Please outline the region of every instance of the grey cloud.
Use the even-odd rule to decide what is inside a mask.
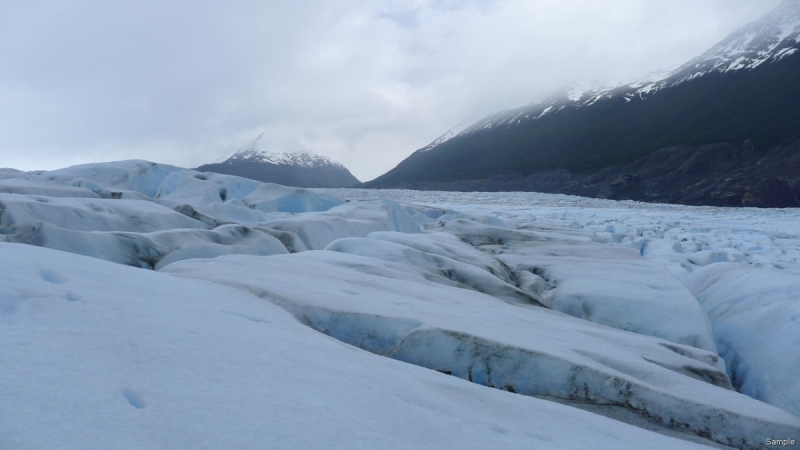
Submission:
[[[273,150],[310,150],[338,159],[364,181],[380,174],[466,117],[527,103],[569,82],[597,78],[627,78],[682,62],[697,55],[738,26],[775,7],[780,0],[673,0],[557,1],[553,0],[441,1],[300,1],[289,2],[121,1],[2,2],[0,10],[0,165],[26,169],[53,168],[89,161],[140,158],[190,167],[212,161],[252,141],[262,131],[262,144]]]

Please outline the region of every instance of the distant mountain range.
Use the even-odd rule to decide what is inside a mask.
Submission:
[[[631,82],[605,86],[577,87],[524,107],[502,111],[480,120],[462,130],[451,131],[416,152],[387,173],[363,186],[455,190],[528,190],[570,193],[597,197],[719,205],[800,206],[800,161],[796,161],[800,126],[800,0],[788,0],[762,18],[738,30],[700,56],[674,70],[656,74]],[[696,167],[686,167],[686,161],[695,161]]]
[[[291,153],[262,151],[255,148],[249,148],[236,153],[222,162],[203,165],[194,169],[203,172],[211,172],[239,176],[263,182],[269,182],[288,186],[317,188],[322,187],[347,187],[359,184],[358,180],[341,164],[326,157],[303,152]]]

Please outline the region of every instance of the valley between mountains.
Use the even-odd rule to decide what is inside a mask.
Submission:
[[[85,10],[119,21],[101,21],[71,3],[58,15],[9,6],[9,36],[39,36],[9,53],[12,62],[0,85],[11,100],[8,151],[38,165],[44,154],[85,163],[98,155],[188,161],[238,150],[194,169],[139,159],[83,164],[51,170],[0,170],[0,450],[83,449],[760,449],[800,447],[800,0],[784,0],[778,7],[677,68],[622,82],[584,84],[450,129],[374,180],[361,182],[343,165],[319,152],[337,155],[357,170],[384,170],[391,152],[411,141],[409,151],[433,137],[444,105],[470,105],[476,83],[486,83],[499,100],[497,77],[472,71],[443,55],[455,47],[490,62],[473,41],[520,21],[529,32],[533,13],[547,19],[571,10],[510,2],[454,8],[439,2],[322,5],[300,8],[253,3],[180,11],[89,7]],[[510,48],[518,44],[526,56],[533,47],[527,40],[502,39]],[[74,37],[79,54],[57,40]],[[498,67],[493,73],[537,75]],[[562,58],[581,59],[557,46]],[[166,48],[151,51],[151,37]]]

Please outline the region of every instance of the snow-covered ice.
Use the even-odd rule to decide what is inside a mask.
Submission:
[[[0,447],[19,448],[488,448],[687,448],[699,444],[759,449],[768,439],[800,439],[800,329],[800,211],[708,208],[618,202],[531,193],[458,193],[292,188],[140,161],[75,166],[51,172],[0,171],[0,256],[5,268],[0,288],[0,395]]]
[[[698,303],[685,286],[671,276],[661,264],[643,260],[636,250],[628,248],[613,248],[593,242],[586,233],[576,233],[572,230],[560,233],[547,231],[511,230],[482,225],[461,219],[448,222],[442,229],[472,243],[485,252],[497,255],[498,260],[511,267],[527,286],[540,296],[545,305],[562,312],[617,328],[665,338],[675,342],[715,351],[715,346],[707,317]]]
[[[185,279],[52,250],[4,243],[0,248],[0,259],[16,263],[4,271],[9,280],[0,285],[0,331],[2,335],[0,383],[0,437],[3,448],[24,449],[148,448],[163,449],[342,448],[565,448],[694,448],[692,444],[551,402],[486,388],[422,368],[358,350],[301,325],[280,308],[246,292],[203,281]]]
[[[800,403],[800,378],[795,376],[800,365],[800,221],[800,209],[721,208],[655,204],[626,201],[619,202],[570,196],[532,193],[467,193],[328,189],[329,193],[355,199],[381,196],[436,208],[443,208],[477,216],[489,216],[519,230],[574,235],[589,235],[594,243],[609,246],[608,256],[619,250],[634,249],[650,261],[660,263],[697,298],[711,321],[716,343],[725,360],[732,384],[749,395],[797,414]],[[631,278],[626,272],[617,277],[621,284]],[[586,273],[574,280],[579,283],[595,274]],[[431,230],[448,226],[434,223],[425,226]],[[678,331],[684,321],[672,325]]]
[[[800,275],[789,276],[783,271],[773,268],[760,268],[749,265],[730,263],[718,263],[699,268],[685,278],[714,323],[714,332],[720,353],[728,364],[738,391],[780,407],[800,417],[800,384],[796,381],[800,370],[800,360],[797,356],[800,339],[798,332],[800,321]]]
[[[503,302],[495,297],[439,282],[418,258],[409,258],[413,264],[378,262],[373,258],[340,253],[342,249],[369,248],[369,239],[330,244],[334,251],[320,251],[267,258],[239,257],[183,261],[163,268],[168,273],[241,287],[292,312],[300,322],[326,334],[369,351],[453,375],[483,385],[527,395],[543,395],[604,405],[620,405],[634,410],[651,419],[710,436],[721,443],[757,442],[759,432],[777,435],[791,433],[799,422],[787,413],[731,391],[724,370],[717,368],[717,354],[645,336],[615,330],[539,307]],[[315,284],[301,288],[308,272],[315,274]]]

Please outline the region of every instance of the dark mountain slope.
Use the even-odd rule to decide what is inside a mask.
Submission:
[[[523,108],[501,112],[480,121],[448,140],[443,139],[413,154],[388,173],[368,183],[365,187],[420,187],[425,185],[489,179],[500,176],[521,178],[556,171],[586,177],[609,167],[628,165],[663,148],[678,146],[693,148],[721,142],[737,147],[747,139],[756,150],[764,152],[793,137],[800,129],[800,31],[800,0],[790,0],[760,20],[742,28],[699,57],[663,76],[611,88],[555,97]]]
[[[799,52],[773,64],[768,69],[725,73],[713,73],[671,89],[658,92],[647,98],[625,101],[623,97],[603,98],[591,106],[547,115],[527,124],[486,129],[457,136],[441,144],[431,151],[415,153],[390,172],[367,184],[374,187],[402,181],[449,181],[484,178],[499,174],[516,174],[525,175],[546,170],[561,169],[577,173],[588,173],[611,165],[628,163],[663,147],[674,145],[700,145],[717,142],[740,143],[750,138],[758,148],[767,149],[800,131],[800,58]]]
[[[460,191],[530,191],[576,195],[601,198],[695,205],[777,207],[800,207],[800,137],[783,142],[767,151],[757,150],[749,140],[740,145],[721,143],[695,147],[678,146],[663,148],[628,165],[608,167],[590,175],[569,173],[563,170],[548,170],[525,176],[504,174],[478,180],[444,181],[421,181],[396,184],[396,188]]]

